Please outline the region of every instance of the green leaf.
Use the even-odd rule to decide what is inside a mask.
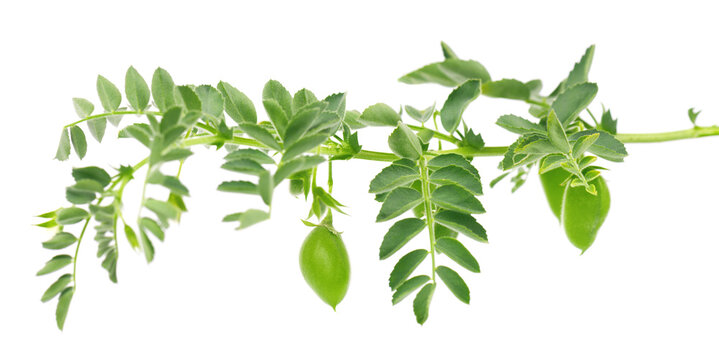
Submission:
[[[303,88],[295,93],[293,97],[292,108],[294,114],[301,108],[309,104],[317,102],[318,100],[314,94],[310,90]]]
[[[410,240],[420,233],[426,226],[425,221],[417,218],[408,218],[399,221],[392,225],[386,234],[380,247],[380,251],[379,256],[380,260],[384,260],[392,255],[400,249]]]
[[[80,204],[87,204],[93,201],[97,197],[97,193],[102,193],[102,187],[97,181],[91,180],[80,180],[78,183],[72,186],[68,186],[65,191],[65,196],[69,202],[77,205]]]
[[[183,105],[187,110],[192,111],[202,112],[202,104],[200,99],[193,89],[188,86],[176,86],[174,92],[174,98],[175,102],[179,105]]]
[[[244,212],[232,214],[225,217],[222,221],[239,221],[240,223],[239,227],[237,227],[237,230],[243,229],[258,223],[266,220],[270,218],[270,214],[264,211],[255,209],[250,209]]]
[[[64,161],[68,159],[70,154],[71,148],[70,142],[69,131],[66,127],[62,131],[61,136],[55,157],[56,160]]]
[[[574,67],[566,80],[565,84],[565,88],[570,88],[574,86],[588,81],[588,74],[591,67],[594,54],[595,46],[591,45],[592,46],[588,47],[579,62],[575,63]]]
[[[183,160],[192,155],[193,153],[189,149],[183,148],[174,148],[167,151],[162,155],[161,162],[167,162],[179,160]]]
[[[117,127],[122,119],[124,115],[120,114],[121,115],[114,115],[106,116],[107,121],[111,123],[113,126]],[[120,108],[119,107],[118,111],[123,111],[128,110],[124,107]]]
[[[543,127],[538,124],[533,123],[521,117],[513,115],[503,115],[497,120],[496,124],[501,127],[511,132],[522,135],[529,134],[545,134],[546,132]]]
[[[386,104],[379,103],[368,107],[364,110],[358,120],[362,124],[368,126],[388,126],[395,127],[401,120],[400,116],[396,111]]]
[[[58,224],[63,225],[69,225],[74,224],[86,219],[89,215],[88,212],[83,209],[75,207],[71,207],[69,208],[65,208],[58,210],[57,216],[56,220]]]
[[[435,133],[434,131],[427,128],[423,128],[419,130],[418,129],[417,136],[420,140],[422,144],[422,148],[425,149],[430,142],[432,138],[433,138]]]
[[[261,165],[253,160],[247,159],[241,159],[239,160],[233,160],[225,163],[220,167],[223,169],[240,173],[254,175],[258,175],[265,171],[266,171]]]
[[[147,263],[150,263],[154,258],[155,250],[153,245],[149,238],[145,232],[141,230],[140,232],[141,238],[140,237],[142,247]]]
[[[539,174],[543,174],[554,169],[558,168],[562,166],[561,164],[566,162],[567,160],[564,155],[556,154],[552,154],[545,157],[540,160]]]
[[[282,162],[285,162],[303,154],[308,151],[313,149],[322,144],[328,139],[328,134],[316,134],[314,135],[306,136],[301,139],[288,147],[286,147],[282,158]]]
[[[480,178],[478,171],[472,164],[460,155],[456,154],[444,154],[435,157],[431,159],[427,162],[427,167],[434,169],[438,169],[453,165],[461,167],[465,169],[473,175],[479,182]]]
[[[224,100],[222,94],[216,89],[209,85],[202,85],[195,88],[195,92],[197,95],[201,102],[201,107],[203,114],[208,114],[215,118],[219,118],[223,113],[224,109]]]
[[[72,176],[75,181],[80,181],[86,179],[94,180],[100,184],[103,188],[107,186],[110,182],[111,178],[107,172],[101,168],[93,166],[88,167],[78,168],[73,168],[72,172]]]
[[[449,47],[449,45],[442,41],[441,44],[442,51],[445,58],[446,59],[453,59],[458,58],[458,57],[454,51]]]
[[[182,108],[178,106],[173,106],[164,113],[160,122],[160,126],[159,128],[161,133],[166,134],[176,127],[180,121],[180,118],[182,114]]]
[[[218,186],[217,190],[219,191],[240,193],[249,194],[258,194],[258,188],[255,184],[248,181],[225,181]]]
[[[487,82],[491,81],[490,75],[484,67],[478,62],[472,60],[446,59],[445,61],[430,64],[407,74],[400,78],[398,81],[409,84],[413,84],[434,83],[449,87],[455,87],[471,79],[478,79],[483,82]]]
[[[500,98],[519,100],[528,100],[530,95],[530,90],[523,82],[513,79],[502,79],[500,80],[482,83],[481,93],[486,96]]]
[[[50,239],[42,244],[44,248],[56,250],[65,248],[75,243],[77,239],[73,234],[66,232],[59,232]]]
[[[403,158],[407,158],[413,160],[418,160],[422,153],[422,148],[418,137],[412,130],[403,123],[399,123],[398,127],[393,131],[389,137],[389,146],[393,153]]]
[[[360,122],[359,118],[360,118],[361,114],[357,111],[356,110],[346,111],[345,116],[342,120],[342,122],[352,129],[354,130],[362,128],[366,126],[364,123]]]
[[[436,104],[434,104],[429,107],[423,110],[419,110],[411,106],[407,105],[404,106],[405,112],[412,118],[420,123],[424,123],[431,118],[435,111]]]
[[[148,217],[142,217],[139,222],[140,230],[144,232],[144,231],[148,231],[160,241],[164,241],[165,237],[164,231],[160,225],[154,220]]]
[[[263,201],[267,206],[271,205],[273,192],[275,186],[274,185],[272,174],[268,171],[263,171],[265,172],[260,173],[259,178],[257,189]]]
[[[283,180],[293,174],[309,169],[313,168],[326,160],[317,154],[312,156],[301,156],[280,164],[277,169],[274,175],[274,182],[275,186],[279,184]]]
[[[447,184],[457,185],[475,195],[482,195],[482,187],[481,183],[474,175],[464,168],[454,165],[450,165],[441,168],[431,173],[429,177],[430,182],[439,185],[449,185]]]
[[[436,240],[436,247],[439,251],[447,256],[461,266],[472,272],[478,273],[481,271],[478,263],[474,256],[456,239],[448,237],[443,237]]]
[[[282,137],[284,137],[284,133],[292,114],[292,96],[278,81],[270,80],[266,84],[263,90],[263,105],[270,119],[278,133]]]
[[[408,296],[428,281],[430,280],[430,277],[426,275],[420,275],[409,279],[403,282],[397,289],[393,295],[392,300],[393,305],[395,305]]]
[[[107,121],[108,120],[104,117],[98,118],[88,120],[87,123],[88,128],[91,134],[96,140],[99,144],[102,140],[106,129]]]
[[[696,126],[696,120],[701,111],[695,111],[695,109],[694,108],[690,108],[688,111],[688,115],[689,119],[694,126]],[[604,117],[601,119],[604,120]]]
[[[413,303],[413,310],[415,314],[417,323],[424,324],[428,318],[429,308],[435,288],[436,288],[435,283],[429,283],[424,286],[418,293]]]
[[[551,111],[547,119],[547,129],[549,140],[557,149],[564,153],[570,153],[571,149],[570,145],[567,138],[566,134],[561,122],[559,120],[554,111]]]
[[[151,86],[153,99],[155,104],[161,112],[165,112],[170,108],[175,105],[174,90],[175,85],[173,79],[167,71],[158,67],[153,74]]]
[[[125,224],[124,226],[124,230],[125,236],[129,243],[133,249],[139,249],[140,245],[136,234],[134,230],[129,225]]]
[[[239,149],[231,152],[225,156],[225,159],[229,161],[234,160],[248,159],[253,160],[261,164],[275,164],[274,160],[268,155],[266,153],[256,149],[248,148],[246,149]]]
[[[445,102],[441,110],[440,115],[443,127],[448,133],[452,134],[457,128],[461,120],[463,114],[468,105],[476,99],[481,94],[481,81],[477,80],[467,80],[467,81],[452,91]]]
[[[250,123],[241,123],[237,125],[241,130],[248,134],[251,137],[270,148],[278,151],[283,150],[281,146],[277,141],[272,134],[259,125]]]
[[[44,267],[37,272],[36,275],[37,276],[48,274],[63,268],[68,265],[72,263],[73,260],[71,256],[67,255],[58,255],[47,261]]]
[[[56,322],[59,329],[63,330],[64,325],[69,308],[74,292],[74,287],[66,287],[62,292],[59,297],[59,298],[56,310]]]
[[[377,222],[381,222],[389,220],[398,216],[418,205],[422,202],[422,194],[414,189],[406,187],[398,187],[391,191],[383,203],[379,213],[376,219]]]
[[[376,175],[370,183],[369,190],[370,193],[381,193],[389,191],[397,187],[406,185],[414,181],[419,179],[419,174],[417,170],[406,166],[394,164],[384,168],[381,172]]]
[[[599,137],[599,132],[594,134],[581,136],[575,142],[572,147],[572,157],[578,158],[594,144]]]
[[[80,159],[84,158],[86,154],[87,150],[87,144],[84,132],[77,126],[72,126],[70,129],[70,136],[73,148]]]
[[[340,208],[345,206],[338,201],[330,194],[321,187],[313,187],[312,191],[315,197],[327,206],[341,213],[346,215],[346,213]]]
[[[150,90],[147,84],[140,74],[136,70],[134,67],[130,66],[126,72],[125,83],[125,90],[126,96],[131,107],[136,110],[143,110],[148,106],[150,97]]]
[[[485,210],[479,201],[475,197],[473,194],[456,185],[443,185],[434,190],[431,195],[431,201],[435,204],[445,209],[468,213],[484,213]]]
[[[96,85],[101,104],[106,112],[113,112],[117,110],[121,102],[122,97],[120,92],[114,84],[104,77],[100,75],[98,75],[97,81]]]
[[[91,115],[94,109],[94,105],[89,101],[83,98],[72,98],[73,102],[74,108],[78,116],[82,119],[87,117]]]
[[[592,130],[585,130],[572,134],[569,139],[574,141],[583,136],[597,134],[598,132],[599,136],[596,140],[588,149],[588,151],[598,156],[611,161],[618,162],[622,162],[623,160],[628,154],[623,143],[610,134],[604,131]]]
[[[65,289],[72,279],[72,274],[65,274],[61,276],[52,284],[48,288],[42,296],[41,299],[42,302],[46,302],[52,299],[64,289]]]
[[[396,290],[398,286],[408,278],[411,274],[428,255],[428,251],[421,249],[417,249],[405,255],[397,262],[390,275],[389,281],[389,285],[392,290]]]
[[[257,115],[256,110],[251,100],[243,93],[228,83],[221,81],[217,87],[224,97],[225,110],[230,117],[238,123],[250,123],[255,124],[257,121]]]
[[[319,118],[320,113],[327,107],[327,102],[316,102],[303,108],[294,114],[290,120],[284,134],[284,144],[285,148],[301,139]]]
[[[435,216],[435,221],[472,239],[482,242],[487,242],[487,237],[485,229],[475,220],[473,216],[466,214],[448,210],[440,210]]]
[[[557,117],[564,127],[574,121],[581,111],[583,111],[592,101],[597,94],[598,88],[596,84],[592,83],[581,83],[583,84],[576,85],[568,89],[559,95],[552,105]]]
[[[436,273],[445,284],[456,297],[461,301],[469,305],[470,298],[469,289],[464,281],[458,273],[451,269],[444,266],[440,266],[436,268]]]
[[[151,144],[152,130],[149,125],[140,123],[136,123],[138,124],[133,124],[126,127],[119,132],[119,138],[133,138],[137,140],[144,145],[149,148]]]
[[[155,213],[160,220],[176,219],[179,215],[179,210],[174,206],[170,203],[150,198],[147,198],[145,202],[144,206],[148,209]]]
[[[613,118],[609,109],[605,110],[601,118],[601,128],[605,131],[611,134],[616,135],[617,131],[617,119]]]
[[[164,175],[158,172],[155,172],[148,177],[148,183],[160,185],[177,194],[184,196],[189,196],[189,190],[181,182],[177,177],[173,176]]]

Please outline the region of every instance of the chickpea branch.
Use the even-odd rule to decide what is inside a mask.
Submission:
[[[87,166],[71,169],[75,183],[65,188],[68,205],[40,215],[41,225],[55,234],[41,246],[55,251],[74,247],[74,251],[53,256],[36,275],[55,274],[71,264],[73,268],[53,281],[40,299],[45,303],[57,297],[56,324],[62,330],[77,286],[76,276],[81,246],[93,230],[99,258],[111,281],[118,282],[119,241],[125,240],[150,263],[155,258],[156,244],[165,240],[165,231],[186,212],[185,199],[191,192],[179,178],[195,146],[213,146],[224,154],[222,173],[233,177],[218,184],[217,190],[240,196],[260,196],[262,208],[241,209],[221,219],[242,229],[270,220],[274,190],[287,179],[290,193],[308,201],[308,215],[301,220],[312,229],[300,248],[300,267],[307,284],[334,310],[346,294],[350,277],[350,262],[340,233],[332,224],[332,215],[344,214],[344,204],[333,195],[332,161],[370,160],[389,163],[371,180],[368,190],[380,204],[376,222],[393,222],[383,239],[378,239],[380,261],[402,252],[389,276],[393,305],[414,294],[413,311],[419,325],[427,321],[433,294],[442,284],[463,303],[470,303],[470,290],[463,278],[480,272],[480,265],[464,241],[488,242],[487,232],[475,217],[486,212],[478,198],[484,190],[479,171],[471,162],[473,158],[498,156],[502,175],[488,183],[490,187],[509,177],[515,192],[537,168],[550,208],[562,225],[569,241],[583,253],[592,246],[609,211],[609,191],[602,175],[609,163],[622,161],[628,155],[623,144],[661,142],[719,135],[719,126],[696,126],[699,112],[689,108],[690,129],[659,133],[639,134],[617,134],[617,119],[603,106],[597,118],[590,109],[599,87],[588,80],[595,47],[590,46],[561,83],[544,96],[540,80],[493,79],[478,61],[461,59],[448,45],[442,42],[443,59],[410,72],[398,79],[405,84],[438,84],[452,89],[441,105],[392,107],[379,102],[361,111],[347,109],[347,96],[342,92],[319,97],[305,88],[292,94],[279,82],[271,79],[262,90],[262,104],[268,120],[261,120],[251,99],[223,80],[216,85],[177,85],[167,71],[158,67],[149,83],[131,66],[124,80],[124,96],[114,83],[100,75],[95,86],[102,111],[94,114],[96,106],[88,99],[72,98],[79,119],[63,126],[55,158],[64,161],[73,153],[82,160],[88,152],[87,131],[100,144],[112,124],[120,138],[130,139],[147,149],[147,157],[132,166]],[[509,99],[528,105],[528,113],[535,121],[511,113],[498,118],[495,124],[518,136],[515,142],[505,146],[486,146],[481,134],[470,127],[473,119],[465,119],[464,111],[480,96]],[[128,222],[122,205],[126,187],[145,166],[138,216]],[[389,152],[364,149],[359,134],[366,127],[385,127],[392,130],[388,135]],[[317,168],[328,166],[327,186],[317,180]],[[126,125],[128,115],[136,115],[137,121]],[[156,197],[158,188],[166,197]]]

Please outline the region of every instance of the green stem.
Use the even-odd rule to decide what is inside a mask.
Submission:
[[[428,170],[426,164],[426,160],[423,155],[419,160],[421,179],[423,200],[430,241],[430,250],[432,262],[432,279],[433,283],[436,283],[435,276],[436,271],[435,254],[435,243],[434,216],[430,199],[430,192],[428,176]]]
[[[412,125],[408,125],[409,128],[415,130],[419,131],[420,130],[428,130],[433,132],[433,137],[443,140],[447,141],[456,145],[458,145],[462,142],[460,140],[452,136],[444,134],[438,131],[432,130],[428,128],[420,126]]]
[[[91,219],[90,215],[86,220],[83,227],[77,242],[75,253],[73,259],[73,267],[72,278],[73,286],[76,290],[76,272],[77,258],[79,253],[80,245],[81,243],[89,223]]]
[[[636,134],[617,134],[616,137],[624,143],[644,143],[661,142],[710,136],[719,136],[719,126],[712,126],[710,127],[699,127],[683,130],[669,132]],[[426,154],[433,155],[437,155],[453,153],[469,157],[480,157],[503,156],[508,147],[504,146],[497,146],[478,149],[471,147],[460,147],[453,149],[431,151]],[[392,162],[400,159],[395,155],[390,153],[366,150],[362,150],[353,156],[353,158],[366,160],[386,162]],[[222,140],[219,136],[211,135],[193,137],[185,140],[180,145],[184,147],[190,147],[196,145],[207,144]],[[256,140],[236,136],[230,140],[226,140],[226,143],[249,146],[266,149],[269,148]],[[341,149],[330,147],[322,147],[319,152],[324,155],[340,155],[344,154]],[[442,134],[442,138],[447,138],[447,135]],[[450,138],[454,141],[459,141],[455,138]]]
[[[145,111],[141,110],[139,111],[116,111],[99,114],[89,116],[69,124],[65,125],[64,128],[68,128],[79,124],[89,120],[101,118],[109,116],[120,115],[146,115],[144,114],[156,115],[158,116],[163,114],[162,112],[152,111]]]
[[[625,143],[647,143],[662,142],[710,136],[715,136],[719,135],[719,126],[712,126],[708,127],[697,127],[689,129],[676,131],[656,133],[624,134],[616,134],[617,139]]]
[[[529,104],[540,106],[545,108],[549,108],[551,106],[547,104],[547,103],[534,100],[528,99],[526,99],[525,102]]]

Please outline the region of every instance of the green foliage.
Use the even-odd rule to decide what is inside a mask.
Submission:
[[[324,246],[303,247],[301,269],[308,283],[325,302],[335,307],[348,290],[349,258],[338,232],[331,225],[332,214],[345,214],[347,208],[333,193],[333,161],[370,160],[389,162],[369,183],[369,191],[380,204],[376,222],[392,221],[378,248],[381,261],[400,253],[388,279],[394,305],[414,294],[413,309],[418,324],[426,323],[438,278],[458,300],[469,304],[470,294],[464,275],[480,272],[479,262],[467,247],[464,238],[487,243],[487,233],[475,216],[486,211],[478,197],[484,193],[479,171],[472,163],[473,157],[500,156],[501,175],[489,183],[492,188],[505,178],[511,180],[513,192],[520,188],[537,169],[552,212],[560,221],[570,242],[583,251],[593,244],[609,209],[609,193],[602,176],[604,161],[621,162],[628,155],[623,141],[661,141],[719,134],[716,128],[695,126],[699,112],[689,108],[688,115],[694,129],[662,134],[617,134],[617,120],[603,107],[599,122],[590,111],[599,86],[588,81],[595,48],[590,46],[564,79],[547,95],[542,95],[542,81],[505,78],[493,82],[486,68],[476,61],[461,59],[446,43],[440,43],[444,60],[426,65],[399,78],[406,84],[434,83],[450,88],[439,112],[435,105],[423,108],[376,103],[360,111],[348,109],[346,93],[334,93],[323,98],[304,88],[292,93],[276,80],[267,81],[261,93],[264,113],[259,115],[250,97],[225,81],[212,85],[176,84],[167,70],[156,68],[150,85],[132,66],[126,72],[123,95],[110,80],[98,75],[96,86],[100,106],[84,98],[73,98],[73,107],[79,119],[64,126],[54,158],[67,161],[73,151],[83,161],[88,153],[86,131],[100,143],[109,131],[107,122],[117,127],[124,115],[137,115],[116,132],[118,137],[134,140],[126,142],[145,151],[146,157],[131,165],[122,165],[110,172],[100,167],[84,165],[72,169],[73,183],[65,185],[66,205],[40,215],[39,226],[54,232],[42,242],[43,248],[63,253],[52,256],[36,275],[44,275],[64,270],[41,295],[43,303],[58,298],[55,321],[62,330],[76,287],[76,255],[85,238],[93,236],[101,263],[111,281],[118,282],[119,241],[123,238],[149,262],[155,258],[157,241],[165,241],[169,225],[180,222],[190,190],[179,177],[194,145],[213,146],[226,157],[221,167],[226,178],[218,180],[218,191],[227,192],[227,202],[243,207],[244,199],[235,196],[256,196],[261,208],[241,209],[222,218],[242,229],[269,220],[276,188],[287,179],[291,194],[307,201],[308,213],[302,221],[325,240]],[[529,118],[507,113],[496,120],[498,126],[518,136],[509,146],[484,146],[482,119],[464,119],[464,111],[479,95],[512,100],[528,106]],[[359,130],[365,127],[385,127],[389,152],[366,150],[360,140]],[[136,221],[124,217],[124,188],[133,180],[140,180],[140,207]],[[326,187],[317,174],[326,165]],[[416,125],[402,122],[405,113]],[[323,220],[318,224],[310,222],[311,217]]]
[[[462,115],[469,104],[475,100],[481,94],[481,81],[477,80],[468,80],[453,90],[445,102],[440,113],[442,124],[445,130],[451,134],[456,130],[462,119]]]

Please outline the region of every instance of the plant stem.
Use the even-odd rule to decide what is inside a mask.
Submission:
[[[709,127],[697,127],[689,129],[669,132],[632,134],[617,134],[616,138],[624,143],[645,143],[662,142],[710,136],[719,136],[719,126],[711,126]],[[460,147],[453,149],[431,151],[426,154],[430,155],[437,155],[453,153],[469,157],[480,157],[503,156],[508,147],[506,146],[496,146],[479,149],[471,147]],[[395,154],[368,150],[362,150],[352,158],[367,160],[386,162],[392,162],[399,159]],[[184,147],[190,147],[195,145],[208,144],[221,140],[220,136],[211,135],[195,136],[185,140],[180,145]],[[253,139],[245,138],[236,136],[230,140],[226,140],[227,143],[249,146],[266,149],[269,147]],[[324,155],[344,155],[341,149],[330,147],[322,147],[319,152]],[[442,134],[443,139],[449,138],[454,143],[460,141],[455,138]]]
[[[91,219],[91,216],[88,216],[83,227],[77,242],[75,253],[73,259],[73,267],[72,278],[73,286],[76,290],[76,272],[77,258],[79,253],[80,245],[81,243],[89,223]]]
[[[158,116],[163,114],[162,112],[152,111],[145,111],[141,110],[139,111],[116,111],[99,114],[93,115],[87,117],[71,123],[64,126],[64,128],[68,128],[89,120],[101,118],[109,116],[120,115],[145,115],[143,114],[157,115]]]
[[[428,175],[428,170],[426,164],[426,160],[424,156],[420,156],[419,162],[421,177],[421,179],[423,200],[430,241],[430,250],[432,262],[432,279],[433,283],[436,283],[435,276],[436,269],[435,258],[435,242],[434,219],[430,197],[430,193]]]
[[[622,134],[616,134],[617,139],[625,143],[645,143],[662,142],[710,136],[715,136],[719,135],[719,126],[712,126],[708,127],[697,127],[689,129],[668,132],[654,133]]]
[[[456,145],[458,145],[462,142],[460,140],[452,136],[444,134],[438,131],[432,130],[428,128],[420,126],[412,125],[408,125],[409,128],[415,130],[419,131],[420,130],[428,130],[432,131],[435,138],[447,141]]]

